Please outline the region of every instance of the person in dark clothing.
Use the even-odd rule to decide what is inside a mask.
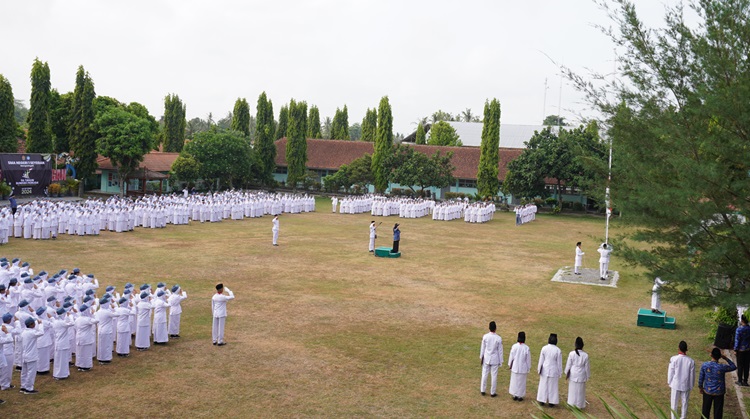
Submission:
[[[700,392],[703,396],[702,413],[703,417],[709,419],[712,406],[713,405],[714,419],[722,419],[723,415],[724,398],[726,390],[725,377],[726,373],[736,370],[735,364],[728,358],[722,355],[720,348],[713,348],[711,355],[712,360],[702,364],[698,383]],[[722,364],[717,361],[724,359],[728,364]]]
[[[400,232],[399,225],[400,224],[396,223],[393,228],[393,247],[391,251],[391,253],[398,253],[399,251]]]
[[[11,211],[12,211],[12,215],[15,216],[17,209],[17,202],[14,196],[12,194],[9,199]]]
[[[748,374],[750,371],[750,328],[747,317],[743,314],[741,317],[740,325],[737,329],[735,334],[734,349],[736,355],[738,367],[738,379],[737,384],[741,386],[748,386]]]

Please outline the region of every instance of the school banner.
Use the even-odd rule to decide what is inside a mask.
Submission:
[[[52,176],[52,154],[0,154],[0,168],[2,171],[3,180],[10,185],[13,190],[13,194],[17,197],[30,196],[44,196],[48,185],[50,184]]]

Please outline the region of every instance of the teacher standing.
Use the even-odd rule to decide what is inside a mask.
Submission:
[[[400,224],[396,223],[393,228],[393,247],[391,251],[391,253],[397,253],[399,252],[400,232],[399,225]]]

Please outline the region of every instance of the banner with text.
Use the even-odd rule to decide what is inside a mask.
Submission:
[[[14,195],[18,197],[29,196],[45,196],[47,188],[51,181],[52,175],[52,155],[48,154],[0,154],[0,168],[2,171],[3,180],[11,186]]]

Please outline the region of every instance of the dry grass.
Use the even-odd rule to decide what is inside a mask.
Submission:
[[[576,241],[583,240],[587,267],[595,266],[595,248],[603,233],[603,220],[540,216],[536,222],[515,228],[512,214],[500,214],[487,225],[388,218],[379,229],[378,245],[389,245],[391,225],[398,220],[402,225],[402,259],[378,259],[367,253],[369,215],[331,215],[328,200],[319,200],[319,213],[281,216],[280,247],[271,247],[271,218],[182,226],[82,238],[65,236],[55,241],[11,241],[0,253],[30,261],[36,270],[78,267],[97,274],[103,285],[162,281],[181,284],[190,296],[184,304],[182,339],[96,368],[90,373],[73,372],[71,379],[59,383],[46,376],[37,379],[38,396],[23,396],[16,392],[0,393],[9,402],[0,408],[1,417],[20,417],[32,410],[55,416],[111,416],[124,409],[132,416],[253,417],[344,416],[425,417],[456,417],[479,416],[527,417],[536,410],[532,403],[539,378],[531,373],[526,402],[513,402],[507,392],[509,373],[501,369],[498,399],[479,396],[479,343],[489,321],[496,319],[507,355],[518,331],[526,331],[534,365],[550,331],[558,334],[564,355],[572,349],[575,336],[582,336],[592,360],[592,378],[588,386],[589,414],[606,416],[598,395],[611,402],[611,392],[645,413],[646,409],[635,388],[668,408],[667,364],[681,338],[689,342],[694,359],[705,359],[703,315],[668,303],[664,307],[678,319],[678,331],[669,331],[635,327],[637,307],[649,305],[650,283],[614,258],[610,268],[621,272],[617,289],[549,282],[558,267],[572,263]],[[230,303],[226,347],[211,346],[210,296],[217,281],[223,281],[238,297]],[[551,412],[555,416],[567,416],[559,407]],[[561,381],[562,400],[568,387]]]

